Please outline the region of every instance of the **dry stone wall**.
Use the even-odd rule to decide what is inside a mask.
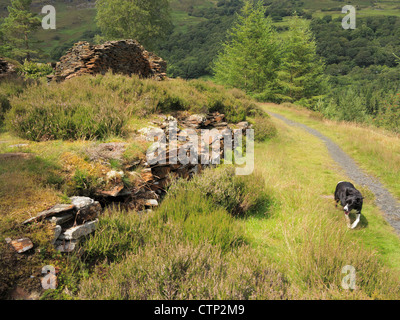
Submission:
[[[181,117],[161,116],[160,121],[152,121],[154,126],[146,127],[139,131],[137,139],[146,139],[161,135],[166,142],[170,142],[171,125],[175,127],[177,136],[186,134],[188,128],[198,136],[202,138],[197,151],[198,162],[183,164],[171,158],[172,150],[168,147],[165,151],[157,155],[158,160],[155,164],[147,163],[148,159],[142,159],[130,164],[121,171],[112,170],[107,173],[107,180],[112,181],[110,190],[97,190],[94,200],[88,197],[71,197],[69,204],[58,204],[24,221],[24,225],[45,221],[52,223],[54,228],[54,236],[53,243],[56,249],[61,252],[72,252],[79,240],[95,231],[100,216],[104,207],[117,203],[121,204],[127,208],[136,210],[140,214],[145,214],[158,206],[172,180],[179,178],[189,179],[194,175],[200,173],[205,167],[214,166],[214,160],[223,159],[225,149],[224,142],[229,141],[234,146],[235,133],[240,132],[243,136],[251,126],[246,122],[241,122],[237,124],[230,124],[226,122],[225,115],[216,112],[208,114],[198,114]],[[102,143],[92,150],[87,150],[89,156],[92,161],[103,161],[120,158],[126,148],[126,143]],[[25,237],[17,240],[8,239],[8,243],[13,246],[17,252],[21,253],[33,248],[31,241]],[[137,175],[138,184],[132,187],[126,186],[121,178],[129,174]],[[219,134],[207,136],[202,135],[204,129],[215,129]],[[216,157],[220,159],[212,159],[215,155],[211,150],[213,144],[217,139],[219,142]],[[189,145],[178,138],[176,148]],[[207,158],[207,163],[202,162]]]
[[[129,75],[136,74],[144,78],[152,78],[160,81],[166,77],[166,70],[167,64],[163,59],[150,52],[146,51],[137,41],[128,39],[129,40],[109,41],[100,45],[92,45],[87,42],[78,42],[62,57],[55,67],[55,74],[48,76],[48,81],[61,81],[85,74],[104,74],[111,70],[111,72]]]

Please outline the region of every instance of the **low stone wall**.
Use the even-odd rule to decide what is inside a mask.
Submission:
[[[152,53],[147,51],[136,40],[121,40],[119,41],[109,41],[100,45],[92,45],[87,42],[78,42],[64,55],[56,65],[55,70],[55,74],[48,76],[48,81],[61,81],[85,74],[104,74],[110,70],[113,72],[128,75],[136,74],[144,78],[152,78],[160,81],[166,77],[166,69],[167,65],[164,60]]]
[[[186,134],[188,129],[195,132],[197,137],[202,137],[197,150],[198,163],[191,163],[183,164],[171,158],[172,150],[168,148],[162,153],[157,155],[159,162],[152,164],[148,163],[149,159],[142,159],[130,164],[120,171],[112,170],[107,173],[107,179],[110,183],[111,190],[97,190],[95,199],[84,197],[70,197],[71,204],[58,204],[30,218],[23,223],[25,225],[45,220],[52,223],[54,228],[54,236],[53,243],[59,252],[72,252],[80,239],[95,231],[99,217],[103,211],[103,207],[118,203],[124,207],[135,210],[140,214],[145,214],[158,206],[168,187],[173,180],[177,178],[189,179],[207,167],[214,167],[224,156],[224,142],[229,141],[234,147],[235,132],[244,135],[251,126],[246,121],[235,124],[227,123],[224,115],[217,112],[208,114],[198,114],[175,118],[171,116],[160,116],[160,121],[151,121],[154,125],[140,130],[137,139],[153,140],[154,136],[162,136],[165,141],[170,141],[171,124],[177,136]],[[126,147],[126,142],[116,142],[99,144],[93,149],[87,149],[88,155],[92,161],[106,161],[112,159],[120,159]],[[7,239],[17,252],[25,252],[34,246],[28,238],[15,240]],[[137,179],[138,184],[129,188],[125,185],[122,178],[130,174],[134,175]],[[215,135],[204,136],[202,129],[215,129]],[[177,139],[177,149],[183,146],[188,146],[188,142]],[[212,146],[217,139],[219,149],[213,155]],[[205,164],[202,160],[207,159]]]

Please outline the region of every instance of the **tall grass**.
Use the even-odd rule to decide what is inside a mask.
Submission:
[[[364,204],[361,224],[356,230],[348,230],[342,211],[335,208],[332,196],[337,182],[347,178],[338,173],[335,165],[321,141],[298,128],[290,127],[277,120],[273,120],[278,129],[278,136],[267,143],[256,146],[256,167],[265,178],[268,193],[274,200],[269,220],[258,216],[250,217],[245,220],[246,232],[251,244],[281,266],[278,270],[286,276],[296,297],[310,299],[398,299],[400,295],[398,284],[400,277],[400,241],[373,203],[373,199],[363,188],[363,193],[367,195]],[[341,287],[343,277],[342,268],[347,265],[353,266],[356,271],[356,290],[346,290]]]
[[[264,106],[271,110],[282,114],[290,119],[301,122],[309,126],[318,130],[330,138],[339,145],[347,153],[354,158],[361,167],[371,174],[379,178],[394,195],[400,199],[400,135],[371,126],[349,122],[341,122],[324,119],[322,122],[317,113],[298,107],[286,108],[277,105],[269,104]]]
[[[283,275],[275,270],[266,257],[261,255],[247,245],[244,230],[240,220],[235,219],[226,209],[231,205],[220,198],[215,202],[215,198],[201,192],[201,180],[185,183],[177,182],[156,212],[146,216],[139,216],[133,212],[115,210],[108,212],[101,218],[99,229],[82,247],[86,261],[106,261],[98,265],[90,276],[82,280],[78,297],[83,299],[278,299],[287,297],[288,284]],[[263,183],[254,184],[259,188],[257,193],[260,198],[265,198]],[[226,182],[219,187],[227,199],[231,195],[224,188],[230,189]],[[218,169],[217,176],[228,175],[227,179],[235,180],[235,177],[229,176],[229,171]],[[205,171],[205,176],[210,178],[213,170]],[[250,188],[250,179],[242,182]],[[258,188],[252,186],[254,192]]]
[[[255,254],[250,248],[242,247],[237,251],[223,255],[219,248],[206,243],[202,244],[181,243],[171,239],[163,241],[136,254],[129,254],[121,264],[110,266],[106,277],[96,274],[82,283],[79,297],[83,299],[181,299],[279,299],[287,297],[287,284],[283,276],[271,268],[266,261]]]
[[[11,108],[10,97],[17,96],[23,92],[26,87],[32,81],[24,81],[23,79],[15,77],[8,77],[0,80],[0,124],[2,124],[6,114]]]
[[[35,141],[54,139],[102,139],[112,135],[123,136],[127,133],[127,122],[133,117],[144,117],[156,113],[169,113],[181,110],[185,110],[194,113],[202,113],[212,111],[219,111],[226,114],[228,121],[235,122],[244,120],[247,115],[257,113],[258,107],[242,93],[237,90],[226,90],[209,82],[194,80],[190,81],[178,80],[165,81],[143,80],[136,76],[129,77],[120,75],[108,75],[87,76],[77,77],[59,84],[55,83],[48,85],[39,83],[31,85],[20,95],[10,99],[11,108],[6,117],[7,129],[21,137]]]

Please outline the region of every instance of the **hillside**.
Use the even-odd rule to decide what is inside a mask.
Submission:
[[[240,8],[241,4],[240,0],[170,0],[173,23],[175,27],[173,31],[164,42],[157,44],[152,50],[169,62],[169,75],[187,78],[196,78],[211,75],[210,65],[220,48],[220,43],[225,40],[226,32],[232,24],[235,14]],[[41,30],[37,32],[35,37],[40,42],[35,46],[42,51],[41,60],[50,61],[57,61],[76,41],[93,41],[93,37],[99,33],[94,20],[95,16],[94,1],[72,0],[52,0],[57,12],[57,30]],[[275,1],[267,0],[266,5],[266,14],[272,17],[278,30],[285,31],[287,27],[287,19],[295,11],[308,19],[315,18],[321,18],[328,15],[334,19],[344,17],[341,12],[342,2],[333,0],[317,1],[312,0],[298,1],[289,0],[281,1]],[[400,16],[399,3],[395,1],[376,2],[367,0],[356,0],[351,3],[357,8],[357,17],[361,19],[367,17],[375,18],[391,16]],[[42,5],[48,4],[48,1],[33,0],[33,9],[39,12]],[[325,37],[337,42],[342,37],[331,33]],[[0,12],[0,16],[7,14],[6,4]],[[321,50],[325,51],[326,44],[321,44]],[[321,52],[322,57],[326,57],[326,52]],[[329,46],[330,50],[336,47]],[[379,21],[374,23],[382,24]],[[379,33],[378,37],[383,33]]]
[[[337,182],[350,178],[335,162],[320,139],[299,127],[290,125],[261,111],[275,112],[317,129],[338,143],[368,172],[379,177],[384,185],[398,198],[398,161],[391,147],[400,145],[398,136],[376,128],[345,123],[321,121],[317,113],[298,108],[256,103],[238,89],[226,90],[210,82],[177,80],[161,81],[108,74],[104,76],[81,76],[59,83],[30,85],[18,80],[1,81],[0,85],[12,107],[5,117],[6,125],[0,135],[0,232],[3,240],[0,244],[0,297],[6,299],[223,299],[399,299],[400,240],[375,202],[375,196],[366,186],[357,184],[365,197],[362,219],[357,229],[348,230],[341,210],[335,208],[332,197]],[[177,119],[180,128],[243,128],[245,119],[256,129],[258,139],[255,144],[255,170],[251,175],[238,176],[230,165],[212,166],[171,164],[151,165],[144,160],[150,144],[145,137],[152,130],[168,131],[171,119]],[[41,289],[41,269],[45,264],[54,266],[58,284],[55,290]],[[357,271],[357,290],[346,290],[341,285],[344,265],[352,265]],[[21,238],[28,238],[33,248],[18,254],[10,244]]]
[[[90,44],[99,32],[96,27],[94,1],[54,0],[57,12],[57,31],[40,30],[35,34],[36,46],[40,51],[34,58],[38,61],[59,61],[56,65],[26,61],[19,64],[8,57],[0,58],[0,299],[65,300],[375,300],[400,299],[400,21],[398,1],[354,1],[359,13],[356,30],[344,30],[341,26],[343,0],[266,1],[253,8],[247,3],[250,19],[244,19],[242,42],[226,60],[231,62],[220,69],[223,76],[232,71],[246,86],[212,75],[211,66],[242,3],[238,0],[170,0],[174,28],[166,38],[145,48],[132,39],[109,41],[96,45]],[[355,211],[335,205],[333,194],[339,181],[351,181],[361,193],[363,204],[360,223],[353,230],[349,226],[356,218]],[[356,273],[355,286],[346,287],[345,273],[349,266]],[[37,11],[48,1],[34,0],[32,8]],[[261,91],[252,90],[249,85],[253,79]],[[1,46],[6,56],[10,47]],[[301,17],[292,17],[294,11]]]

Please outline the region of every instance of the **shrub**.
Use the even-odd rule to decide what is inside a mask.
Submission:
[[[17,71],[26,78],[29,79],[33,79],[35,80],[46,76],[52,74],[54,70],[53,69],[50,65],[46,64],[32,62],[25,60],[24,63],[17,68]]]
[[[127,108],[122,102],[116,101],[114,97],[103,90],[93,90],[80,81],[68,81],[60,85],[45,86],[40,84],[31,85],[20,97],[13,98],[11,109],[6,117],[7,128],[21,137],[35,141],[54,139],[101,139],[111,135],[123,135],[123,128],[128,118]]]
[[[217,248],[206,243],[199,244],[183,243],[170,239],[166,239],[154,246],[150,246],[136,254],[129,254],[123,262],[111,266],[104,271],[100,267],[93,275],[82,282],[80,288],[79,299],[110,299],[117,300],[158,299],[179,300],[186,299],[277,299],[288,298],[288,284],[283,275],[273,269],[264,257],[257,255],[252,248],[244,247],[235,252],[224,254]]]
[[[126,133],[126,124],[130,117],[143,117],[162,112],[167,113],[179,110],[186,110],[192,113],[218,111],[225,114],[228,121],[233,122],[244,120],[246,116],[257,112],[258,108],[254,103],[236,90],[231,92],[210,82],[176,80],[160,82],[148,79],[141,79],[137,76],[129,76],[107,74],[94,77],[88,75],[74,78],[59,84],[44,85],[39,83],[29,87],[18,97],[14,97],[11,102],[12,107],[6,121],[9,130],[24,138],[37,141],[51,139],[103,139],[110,135],[121,136]]]
[[[236,247],[241,244],[244,240],[241,230],[226,210],[220,207],[216,207],[212,200],[204,193],[191,183],[187,184],[181,182],[175,188],[174,192],[169,193],[157,211],[158,220],[164,224],[173,224],[181,233],[184,240],[198,244],[203,242],[207,242],[220,248],[224,252]]]
[[[263,177],[257,173],[247,176],[236,176],[234,167],[226,165],[216,169],[208,169],[196,176],[189,182],[179,181],[172,186],[169,191],[169,195],[176,195],[180,193],[182,188],[186,186],[195,192],[199,192],[204,195],[215,204],[222,207],[233,216],[243,215],[247,213],[252,213],[261,209],[265,211],[269,203],[269,199],[265,190],[265,183]]]
[[[11,108],[10,97],[17,96],[22,93],[29,82],[27,82],[19,78],[14,77],[10,77],[1,80],[0,85],[0,124],[4,119],[6,114]]]
[[[269,139],[273,138],[277,134],[277,130],[273,123],[271,121],[269,117],[263,116],[265,117],[257,116],[255,119],[253,126],[254,132],[254,137],[255,141],[262,142]]]
[[[400,92],[391,98],[389,102],[381,107],[378,114],[375,119],[375,123],[379,126],[383,127],[386,129],[394,131],[400,133]]]
[[[9,103],[8,97],[2,94],[0,94],[0,124],[4,119],[5,113],[11,108],[10,101]]]

